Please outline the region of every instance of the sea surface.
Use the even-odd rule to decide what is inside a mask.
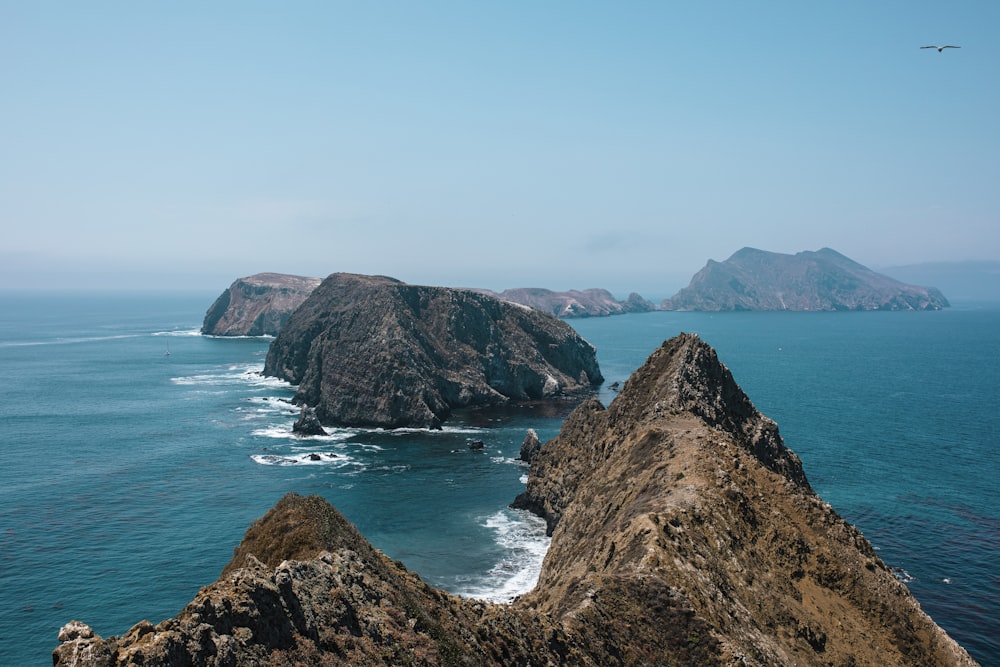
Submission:
[[[227,563],[247,526],[287,492],[323,495],[378,547],[434,585],[467,596],[504,601],[532,587],[548,544],[542,520],[506,507],[523,488],[527,470],[516,458],[526,431],[534,427],[543,441],[555,435],[571,404],[455,415],[442,431],[335,430],[327,437],[291,437],[293,386],[260,375],[270,339],[202,337],[197,328],[217,294],[60,294],[0,293],[0,635],[0,665],[49,665],[59,627],[71,619],[83,620],[104,636],[120,634],[143,618],[156,622],[177,614]],[[714,348],[758,408],[777,421],[786,444],[799,454],[813,488],[866,535],[935,620],[984,664],[1000,664],[1000,305],[965,303],[937,313],[651,313],[569,321],[593,345],[607,380],[599,395],[606,404],[614,398],[610,383],[624,380],[663,341],[683,331],[697,333]],[[473,440],[484,441],[481,452],[468,447]]]

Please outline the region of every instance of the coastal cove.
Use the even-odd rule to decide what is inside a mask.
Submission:
[[[4,476],[0,663],[46,664],[59,626],[76,617],[104,635],[121,633],[143,616],[155,622],[178,611],[201,586],[215,579],[248,525],[287,491],[321,494],[342,511],[372,543],[431,583],[451,591],[500,599],[526,589],[545,547],[544,525],[505,507],[523,487],[524,468],[514,460],[526,430],[534,427],[543,441],[557,433],[563,414],[540,414],[529,408],[453,418],[441,432],[337,431],[327,438],[296,442],[288,433],[296,411],[289,408],[290,386],[259,376],[268,339],[210,339],[196,334],[209,297],[198,295],[145,297],[4,295],[6,317],[0,336]],[[606,382],[599,395],[605,405],[615,397],[610,383],[624,380],[659,343],[681,331],[695,332],[714,347],[758,409],[777,421],[787,445],[799,454],[812,487],[846,519],[858,525],[939,624],[985,665],[1000,659],[1000,586],[993,564],[1000,549],[1000,505],[991,477],[997,466],[999,361],[995,355],[1000,308],[957,304],[951,310],[929,313],[648,313],[572,321],[574,328],[595,345]],[[482,453],[467,448],[472,439],[485,441]]]

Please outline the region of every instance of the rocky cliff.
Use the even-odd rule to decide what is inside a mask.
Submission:
[[[505,300],[529,306],[561,318],[571,318],[613,315],[636,312],[649,312],[657,309],[656,305],[644,299],[636,293],[631,293],[625,301],[618,301],[609,291],[602,289],[573,290],[562,292],[558,292],[542,288],[514,288],[499,293],[483,289],[474,290]]]
[[[294,311],[320,283],[320,279],[272,273],[260,273],[247,277],[238,279],[216,299],[206,313],[201,330],[204,335],[229,336],[253,336],[276,335]]]
[[[468,290],[408,285],[388,277],[334,274],[327,278],[294,313],[268,350],[264,373],[298,385],[296,401],[314,407],[319,420],[326,425],[377,427],[439,427],[453,409],[560,397],[589,390],[603,381],[593,346],[582,339],[563,321],[535,310]]]
[[[663,310],[689,310],[712,311],[747,310],[837,311],[846,310],[938,310],[950,304],[936,288],[908,285],[873,271],[828,248],[789,255],[744,248],[723,262],[710,261],[692,279],[689,285],[661,304]]]
[[[709,346],[690,334],[667,341],[636,371],[608,409],[591,399],[569,416],[560,434],[535,453],[526,490],[518,501],[548,517],[553,539],[536,589],[507,606],[461,599],[432,588],[373,548],[345,519],[319,497],[288,496],[250,529],[220,579],[203,590],[177,617],[155,625],[142,621],[121,637],[99,638],[88,626],[74,621],[62,629],[53,664],[90,666],[123,665],[469,665],[974,665],[967,653],[936,626],[859,533],[810,490],[798,458],[782,443],[776,425],[757,411]]]

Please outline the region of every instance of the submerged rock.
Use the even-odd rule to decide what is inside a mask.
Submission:
[[[928,617],[858,530],[844,521],[810,489],[797,456],[784,446],[774,423],[755,409],[710,348],[694,335],[680,335],[655,351],[607,408],[590,399],[570,414],[559,435],[542,446],[531,464],[527,490],[518,501],[547,517],[553,537],[536,588],[507,605],[462,599],[433,588],[371,546],[351,524],[322,498],[288,495],[249,529],[230,563],[177,617],[155,625],[141,621],[122,637],[105,639],[67,630],[53,656],[55,665],[282,665],[286,664],[417,665],[873,665],[975,665],[970,656]]]
[[[321,424],[338,426],[439,428],[453,409],[553,398],[585,392],[603,381],[593,346],[581,338],[568,324],[538,311],[467,290],[409,285],[388,277],[332,274],[300,306],[268,349],[264,373],[298,385],[296,401],[314,406]]]

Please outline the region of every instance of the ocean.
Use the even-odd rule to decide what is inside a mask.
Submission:
[[[287,492],[323,495],[378,547],[432,584],[462,595],[504,601],[532,587],[548,544],[542,520],[506,506],[524,487],[527,468],[515,458],[529,427],[545,440],[555,435],[571,404],[456,414],[442,431],[337,429],[326,437],[292,438],[292,386],[260,375],[269,339],[220,339],[198,335],[202,317],[217,294],[60,294],[7,292],[0,295],[0,606],[0,665],[48,665],[59,627],[73,618],[87,622],[102,636],[120,634],[143,618],[156,622],[177,614],[201,587],[215,580],[248,526]],[[932,617],[983,664],[1000,664],[1000,495],[996,480],[1000,465],[1000,304],[959,304],[946,311],[920,313],[649,313],[569,321],[596,349],[606,382],[599,395],[606,404],[614,398],[610,383],[624,380],[664,340],[682,331],[697,333],[715,349],[759,410],[776,420],[787,445],[799,454],[813,489],[867,536]]]

